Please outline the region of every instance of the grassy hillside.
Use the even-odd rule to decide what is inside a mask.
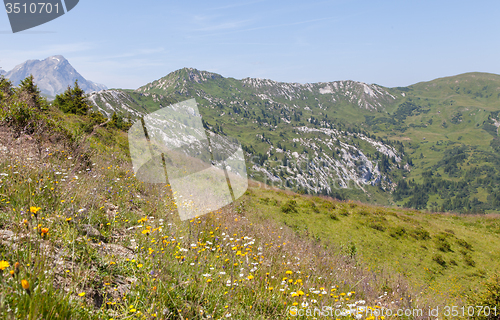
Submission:
[[[497,215],[474,215],[434,214],[418,211],[372,206],[351,201],[335,202],[328,199],[309,196],[305,197],[274,190],[256,188],[251,190],[253,196],[250,202],[258,217],[277,219],[301,236],[308,237],[329,245],[339,245],[349,250],[358,259],[374,270],[395,270],[406,277],[415,288],[421,288],[422,292],[442,299],[447,296],[464,297],[475,293],[483,279],[500,271],[497,262],[500,258],[499,252],[495,249],[500,243],[500,224]]]
[[[46,103],[26,87],[13,90],[3,83],[1,94],[0,136],[0,314],[3,319],[278,319],[294,318],[301,309],[330,307],[338,311],[336,318],[348,319],[360,312],[362,319],[374,319],[371,311],[386,308],[424,308],[448,305],[489,304],[492,308],[500,282],[493,277],[498,268],[494,262],[498,260],[499,226],[496,217],[442,215],[388,208],[301,195],[252,184],[246,194],[234,204],[190,221],[180,221],[168,186],[143,183],[135,179],[127,152],[127,134],[110,123],[97,123],[88,131],[81,129],[92,122],[91,114],[80,116],[65,114]],[[409,317],[421,320],[425,316]],[[486,287],[482,283],[491,278]]]
[[[8,93],[2,102],[2,111],[0,169],[1,173],[0,198],[0,313],[3,319],[155,319],[227,318],[231,316],[240,319],[271,319],[291,317],[289,307],[324,306],[335,305],[344,312],[344,319],[350,312],[346,304],[355,303],[363,307],[402,306],[418,302],[427,305],[425,298],[409,301],[411,289],[402,280],[390,275],[378,276],[364,267],[351,256],[336,249],[327,249],[296,235],[273,220],[255,223],[245,200],[206,216],[183,222],[179,221],[172,198],[164,185],[148,185],[134,179],[126,150],[126,133],[109,126],[96,125],[90,134],[80,130],[80,123],[90,121],[86,116],[67,115],[39,101],[31,107],[22,97],[24,93],[17,89]],[[397,282],[402,290],[385,294],[386,286],[396,286]],[[34,112],[39,107],[45,111]]]
[[[499,200],[497,196],[499,190],[497,177],[500,169],[500,159],[498,155],[498,113],[500,109],[500,76],[495,74],[477,73],[469,73],[456,76],[438,79],[428,82],[420,83],[404,88],[397,88],[408,100],[391,111],[389,115],[372,118],[367,123],[378,135],[386,138],[405,142],[406,149],[414,164],[412,171],[402,185],[395,200],[410,207],[441,211],[478,212],[498,212]]]

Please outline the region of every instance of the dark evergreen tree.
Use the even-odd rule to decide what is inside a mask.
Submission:
[[[63,94],[57,95],[55,99],[54,104],[60,108],[63,112],[68,113],[80,115],[86,115],[91,108],[87,101],[84,90],[79,87],[77,79],[75,81],[73,89],[69,85],[67,89]]]
[[[35,85],[33,76],[31,75],[21,81],[20,85],[14,90],[14,92],[20,100],[26,103],[28,107],[36,109],[41,110],[45,109],[47,105],[45,99],[41,95],[39,88]]]

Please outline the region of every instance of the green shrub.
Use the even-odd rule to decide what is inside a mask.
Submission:
[[[452,251],[450,243],[447,240],[447,239],[446,235],[442,234],[438,234],[436,237],[436,248],[441,251],[444,252],[448,252]]]
[[[9,104],[9,107],[1,119],[9,125],[13,127],[17,130],[30,134],[35,130],[36,122],[38,121],[39,115],[33,108],[31,108],[25,103],[21,101],[14,101]]]
[[[401,227],[398,227],[394,228],[390,234],[391,236],[395,238],[399,238],[405,236],[406,234],[406,230],[405,228],[400,226]]]
[[[306,206],[306,207],[310,208],[313,212],[318,213],[319,213],[319,210],[315,203],[313,201],[309,201]]]
[[[379,223],[374,222],[370,224],[369,227],[379,231],[384,232],[386,228],[381,224]]]
[[[281,211],[284,213],[289,214],[293,212],[296,213],[297,211],[297,204],[295,200],[288,200],[286,203],[281,206]]]
[[[465,240],[459,239],[456,240],[457,244],[468,250],[472,250],[472,245]]]
[[[471,305],[479,306],[483,307],[484,312],[476,312],[473,318],[474,319],[488,320],[499,319],[498,315],[500,308],[500,274],[495,274],[483,284],[483,289],[476,293],[468,299]],[[489,315],[487,309],[485,311],[485,307],[489,307],[490,310]],[[494,311],[494,310],[496,310],[496,316]]]
[[[413,230],[409,233],[411,237],[412,237],[417,240],[427,240],[431,238],[429,232],[425,230],[421,229],[415,229],[417,230]]]
[[[358,215],[359,214],[363,216],[367,216],[370,215],[369,211],[368,211],[365,209],[360,209],[362,210],[358,211]]]
[[[349,212],[346,208],[343,208],[339,210],[339,214],[343,216],[349,216],[350,213]]]
[[[446,267],[446,262],[441,254],[438,254],[434,255],[432,259],[437,263],[443,267]]]
[[[267,197],[263,198],[261,198],[259,199],[261,203],[265,204],[266,205],[270,204],[269,203],[269,200],[271,200]]]
[[[469,254],[465,255],[464,256],[464,262],[467,266],[474,267],[475,267],[476,263],[475,262],[472,258],[471,255],[467,255]]]

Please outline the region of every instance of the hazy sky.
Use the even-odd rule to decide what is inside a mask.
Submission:
[[[0,67],[7,71],[28,59],[43,59],[49,56],[61,54],[87,79],[112,87],[136,88],[183,67],[192,67],[239,79],[247,77],[267,78],[279,81],[307,83],[350,79],[392,87],[403,86],[440,77],[475,71],[487,72],[500,74],[500,1],[381,0],[323,1],[222,1],[100,0],[82,0],[74,9],[60,18],[24,32],[12,34],[6,12],[0,12]]]

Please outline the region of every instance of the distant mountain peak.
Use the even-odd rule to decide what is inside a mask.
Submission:
[[[77,79],[80,86],[86,93],[107,89],[105,85],[97,84],[88,80],[78,73],[64,56],[60,55],[54,55],[42,60],[28,60],[23,63],[16,66],[10,71],[5,74],[5,77],[10,79],[14,85],[19,85],[20,82],[31,74],[33,75],[35,82],[44,96],[52,97],[65,91],[68,86],[72,86]]]

